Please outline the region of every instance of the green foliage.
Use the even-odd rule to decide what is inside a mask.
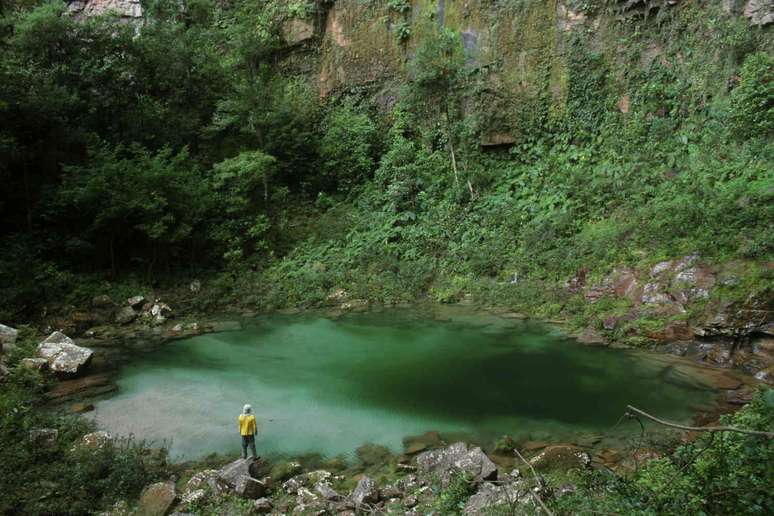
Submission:
[[[715,434],[703,434],[694,442],[679,446],[671,456],[651,461],[627,479],[600,472],[586,473],[579,478],[582,488],[577,492],[556,502],[556,508],[563,512],[582,513],[592,509],[618,513],[637,514],[768,514],[774,507],[771,494],[774,484],[768,466],[774,458],[774,444],[768,439],[732,432]],[[771,389],[761,388],[751,403],[732,415],[724,416],[723,423],[743,428],[766,431],[774,429],[774,404]]]
[[[395,28],[396,38],[397,36],[398,41],[403,42],[409,39],[411,35],[411,27],[410,23],[404,21],[398,23]]]
[[[435,508],[439,514],[456,515],[461,514],[469,497],[475,492],[475,482],[463,473],[456,473],[450,479],[448,485],[437,493],[437,499]]]
[[[77,444],[83,434],[93,430],[93,425],[79,417],[56,417],[40,409],[43,379],[38,372],[16,365],[2,381],[0,396],[0,458],[4,466],[0,471],[0,485],[3,495],[0,499],[0,512],[31,514],[83,514],[110,507],[115,501],[135,498],[146,484],[168,475],[163,451],[153,456],[145,444],[122,439],[99,449],[84,449]],[[34,442],[29,436],[30,430],[53,427],[59,433],[54,443]]]
[[[407,0],[388,0],[388,9],[401,14],[405,14],[409,12],[411,8],[411,3]]]
[[[322,172],[325,180],[324,184],[334,186],[341,191],[345,192],[369,177],[375,168],[376,128],[368,114],[360,110],[351,102],[344,102],[329,113],[323,123],[324,131],[320,144],[319,151],[322,163]]]
[[[731,97],[732,112],[731,116],[735,132],[739,137],[757,137],[764,138],[774,136],[774,58],[768,53],[760,52],[751,55],[746,59],[740,71],[740,83],[732,92]]]
[[[250,256],[257,257],[256,253],[267,250],[267,243],[264,238],[270,226],[270,222],[266,214],[269,202],[269,185],[272,180],[276,166],[276,159],[260,151],[248,151],[214,165],[212,183],[214,190],[218,195],[214,202],[220,212],[219,222],[212,231],[213,239],[224,248],[224,258],[231,263],[244,263]]]
[[[112,147],[104,144],[93,148],[90,166],[66,166],[62,186],[59,192],[59,201],[65,213],[71,213],[88,221],[88,231],[96,238],[104,235],[113,270],[118,266],[116,252],[126,253],[132,258],[144,257],[135,247],[150,248],[149,268],[153,266],[160,252],[174,253],[174,246],[195,240],[194,230],[200,223],[207,206],[203,204],[205,189],[201,172],[190,164],[188,153],[185,149],[177,153],[168,148],[154,153],[138,145]],[[73,242],[71,249],[77,253],[80,247],[79,242]]]

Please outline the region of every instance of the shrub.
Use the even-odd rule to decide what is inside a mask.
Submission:
[[[739,85],[731,93],[732,121],[736,134],[742,138],[753,137],[765,138],[774,135],[774,59],[769,53],[759,52],[747,57],[739,73],[740,79]]]

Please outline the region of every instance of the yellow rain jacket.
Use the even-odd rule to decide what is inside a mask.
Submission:
[[[239,421],[239,425],[240,435],[244,436],[248,436],[253,435],[257,433],[257,429],[256,420],[255,416],[251,414],[240,414],[238,421]]]

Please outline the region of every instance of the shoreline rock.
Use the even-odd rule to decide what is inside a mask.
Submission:
[[[55,331],[48,337],[38,345],[37,352],[40,357],[48,360],[49,369],[55,374],[66,377],[76,376],[82,372],[87,367],[93,356],[93,350],[76,345],[74,341],[59,331]]]

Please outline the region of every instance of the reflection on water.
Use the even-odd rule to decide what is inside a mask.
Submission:
[[[251,403],[259,420],[259,453],[266,455],[317,452],[327,455],[350,454],[365,441],[382,444],[400,451],[402,437],[431,430],[464,435],[484,443],[506,433],[518,439],[566,440],[579,433],[610,430],[628,403],[675,420],[687,420],[691,407],[709,403],[713,396],[708,386],[670,361],[640,353],[581,346],[540,326],[469,313],[449,314],[443,320],[402,311],[350,315],[334,321],[313,315],[261,317],[245,331],[201,336],[175,342],[133,361],[119,372],[119,394],[98,403],[94,414],[100,426],[114,433],[159,441],[171,439],[173,458],[194,458],[213,452],[237,452],[239,447],[235,421],[243,403]]]

